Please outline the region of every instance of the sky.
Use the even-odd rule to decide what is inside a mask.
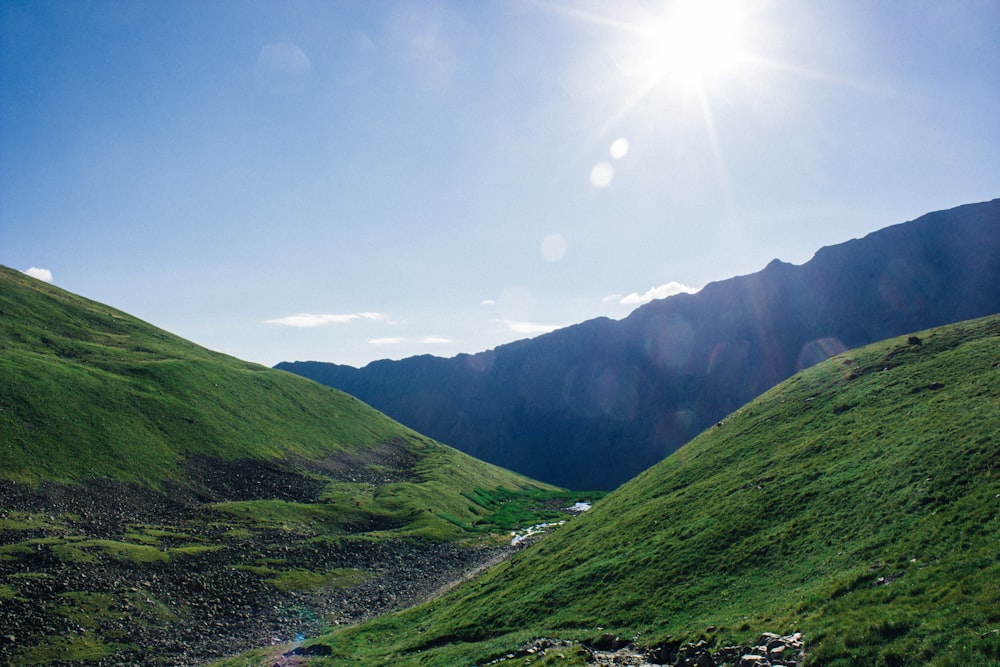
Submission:
[[[731,1],[407,0],[201,0],[0,0],[0,263],[119,309],[209,348],[268,365],[291,360],[319,360],[361,366],[375,359],[472,353],[603,315],[619,320],[644,302],[760,270],[774,258],[801,265],[818,250],[930,212],[1000,197],[1000,0],[753,0]]]

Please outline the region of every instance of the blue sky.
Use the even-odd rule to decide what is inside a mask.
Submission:
[[[334,2],[1,0],[0,10],[0,264],[46,276],[65,289],[117,307],[208,347],[263,364],[309,359],[361,365],[375,359],[477,351],[598,316],[621,318],[647,299],[761,269],[773,258],[802,264],[817,250],[938,209],[1000,197],[1000,1],[912,0],[905,2],[762,0],[709,3],[547,0]]]

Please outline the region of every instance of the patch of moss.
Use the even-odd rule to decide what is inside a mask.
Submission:
[[[123,596],[123,602],[131,608],[138,615],[140,623],[159,626],[168,623],[172,623],[179,620],[178,616],[164,603],[153,595],[149,590],[139,589],[135,591],[130,591]]]
[[[67,515],[53,516],[14,510],[6,510],[0,521],[0,531],[4,532],[11,531],[26,531],[30,530],[51,531],[64,529],[67,521],[74,517]]]
[[[218,544],[194,544],[190,545],[168,548],[166,552],[169,558],[175,555],[188,556],[192,556],[200,554],[219,550],[224,548],[224,545]]]
[[[265,577],[269,576],[276,575],[279,571],[265,565],[255,565],[238,564],[229,566],[235,570],[245,571]]]
[[[17,600],[26,601],[26,599],[20,596],[19,591],[15,588],[6,584],[0,584],[0,600],[8,599],[9,600]]]
[[[126,646],[121,644],[107,643],[96,633],[88,630],[78,634],[56,635],[45,637],[33,646],[26,647],[17,652],[17,664],[30,665],[39,665],[57,662],[79,663],[98,660],[113,655]]]
[[[336,569],[319,572],[300,569],[281,571],[267,581],[279,589],[286,592],[307,592],[324,588],[349,588],[359,584],[368,578],[368,574],[356,569]]]
[[[60,594],[60,598],[64,599],[67,603],[57,606],[54,610],[55,614],[72,621],[78,625],[92,630],[97,628],[101,621],[119,619],[122,615],[118,603],[118,598],[108,594],[83,591],[74,591]]]
[[[30,554],[34,551],[29,542],[19,542],[0,546],[0,561],[16,561],[21,557]]]
[[[103,539],[94,539],[82,543],[81,547],[98,548],[101,552],[118,559],[138,563],[146,563],[169,560],[169,554],[153,546]]]

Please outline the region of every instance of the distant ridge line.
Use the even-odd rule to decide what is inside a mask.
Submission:
[[[548,482],[572,488],[613,488],[665,457],[702,430],[795,372],[841,351],[905,333],[1000,312],[1000,199],[930,213],[840,244],[820,248],[808,262],[798,266],[775,260],[758,272],[711,283],[695,294],[679,294],[641,306],[621,321],[599,318],[480,353],[446,359],[428,356],[374,362],[360,369],[318,362],[284,362],[276,366],[346,391],[411,427],[480,458]]]

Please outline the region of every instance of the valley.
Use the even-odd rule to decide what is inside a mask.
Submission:
[[[700,645],[700,655],[727,647],[753,647],[765,631],[784,637],[802,633],[805,665],[996,665],[1000,660],[1000,551],[1000,477],[1000,315],[897,337],[841,354],[799,373],[723,419],[668,458],[608,495],[572,522],[437,601],[309,640],[315,653],[301,665],[451,665],[488,663],[586,665],[602,650],[630,649],[599,664],[645,664],[629,661],[667,647],[655,664],[691,665],[679,650]],[[258,652],[219,664],[223,667],[270,665],[274,653]],[[560,649],[522,653],[540,638],[562,642]]]
[[[118,311],[0,267],[0,609],[0,662],[7,664],[93,663],[103,665],[199,664],[256,647],[295,641],[339,623],[353,623],[422,601],[510,551],[511,530],[568,516],[564,508],[591,497],[567,492],[478,461],[401,426],[353,398],[289,374],[246,363],[198,347]]]
[[[525,438],[540,423],[555,443],[537,461],[570,476],[580,460],[599,474],[620,475],[609,463],[646,468],[611,492],[568,490],[480,460],[392,419],[350,394],[296,375],[215,353],[114,309],[0,266],[0,663],[242,667],[368,665],[742,665],[994,667],[1000,663],[1000,478],[1000,315],[996,315],[996,203],[962,209],[976,229],[936,256],[943,231],[895,229],[895,244],[919,249],[887,260],[862,241],[817,253],[820,264],[781,265],[636,311],[621,326],[659,333],[659,352],[687,348],[686,362],[658,364],[631,354],[625,330],[597,321],[486,353],[476,391],[497,392],[484,404],[443,378],[433,392],[402,382],[422,402],[453,392],[465,402],[458,416],[499,419],[510,393],[491,383],[517,376],[520,393],[499,434]],[[859,318],[831,292],[793,295],[787,287],[806,276],[816,285],[858,268],[856,255],[875,265],[902,261],[952,269],[963,252],[968,262],[960,271],[926,272],[914,304],[970,291],[964,306],[897,308],[891,327],[883,322],[887,283]],[[680,423],[691,440],[657,463],[630,427],[646,423],[645,409],[660,409],[658,438]],[[738,366],[717,343],[756,317],[739,346],[750,366]],[[698,387],[692,365],[711,347],[710,379],[733,394]],[[561,378],[565,341],[591,361]],[[561,385],[570,413],[544,398],[552,383]],[[946,228],[955,221],[947,211],[920,224]],[[631,394],[610,379],[627,377],[645,389]],[[817,312],[844,327],[837,336],[815,337],[830,328]],[[591,410],[598,389],[607,391],[604,412]],[[784,328],[791,312],[813,329]],[[419,358],[399,365],[413,368],[445,362]],[[966,307],[987,316],[952,322]],[[391,381],[391,363],[370,368]],[[530,407],[524,392],[529,386],[540,392]]]

